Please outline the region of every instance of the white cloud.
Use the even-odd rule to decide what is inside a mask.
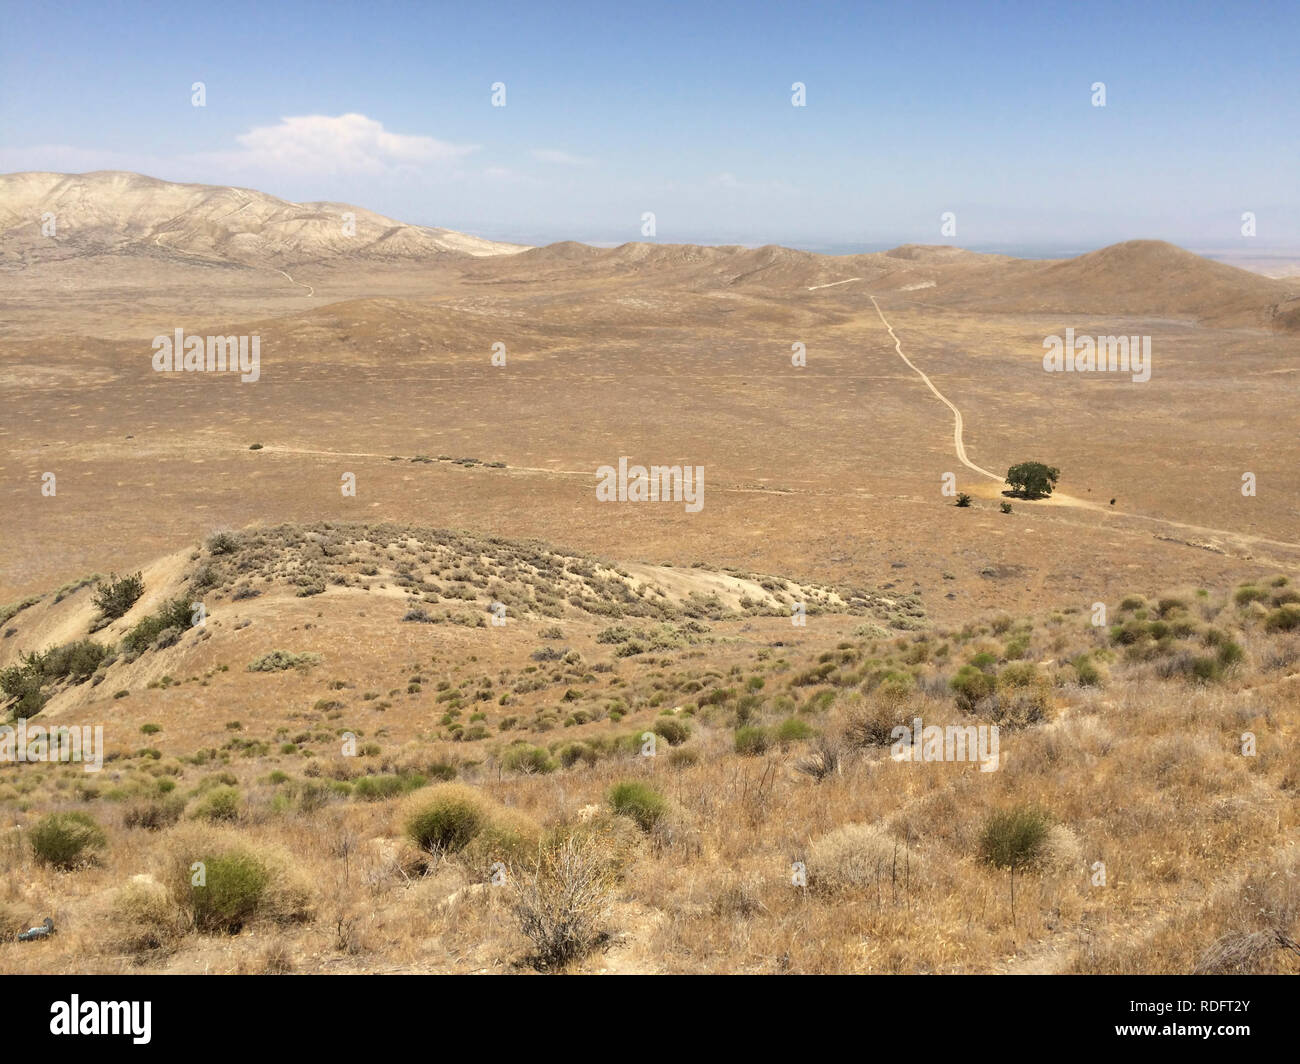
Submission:
[[[379,121],[358,113],[335,116],[315,115],[285,117],[276,125],[258,126],[236,137],[238,147],[220,151],[187,153],[167,157],[62,145],[45,145],[26,148],[0,148],[0,171],[37,170],[80,172],[101,169],[130,170],[171,180],[187,180],[218,184],[242,184],[259,187],[269,181],[329,175],[357,175],[368,178],[416,172],[427,177],[430,171],[453,176],[458,162],[478,149],[478,145],[458,145],[430,137],[389,132]]]
[[[241,147],[238,151],[219,154],[216,158],[225,163],[272,171],[344,172],[374,174],[407,167],[421,168],[453,164],[477,149],[478,145],[456,145],[430,137],[395,133],[386,130],[381,122],[361,114],[350,113],[337,116],[315,115],[284,117],[278,125],[256,127],[236,138]]]
[[[588,158],[577,156],[562,150],[552,149],[534,149],[531,154],[540,162],[570,166],[582,166],[589,165],[594,161]]]

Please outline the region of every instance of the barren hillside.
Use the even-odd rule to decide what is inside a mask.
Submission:
[[[520,246],[496,243],[447,230],[404,224],[355,206],[335,203],[290,203],[250,189],[167,182],[134,173],[103,171],[85,174],[23,173],[0,175],[0,262],[9,265],[104,252],[128,255],[167,253],[174,257],[235,264],[286,267],[322,259],[351,258],[379,261],[409,261],[449,255],[486,256],[510,254],[523,250]],[[54,236],[46,236],[42,228],[46,218],[53,218]]]

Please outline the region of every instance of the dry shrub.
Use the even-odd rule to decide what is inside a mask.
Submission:
[[[494,804],[490,811],[490,818],[479,833],[464,847],[459,856],[469,874],[480,879],[488,878],[493,865],[499,862],[508,866],[518,863],[536,852],[542,833],[538,824],[530,817],[519,810]]]
[[[727,878],[720,885],[711,902],[711,912],[713,916],[723,918],[749,918],[766,909],[759,896],[756,884],[736,878]]]
[[[599,849],[616,879],[620,881],[646,845],[646,836],[632,820],[605,810],[599,810],[584,821],[562,825],[549,832],[541,844],[553,848],[568,838],[577,839],[579,844]],[[536,849],[528,857],[535,857]]]
[[[112,952],[133,954],[138,963],[143,963],[149,954],[171,952],[179,943],[185,931],[186,917],[163,886],[155,881],[137,878],[120,889],[113,898],[110,911],[111,924],[105,942]]]
[[[843,741],[829,736],[820,736],[813,744],[810,753],[796,764],[797,770],[811,777],[819,782],[831,776],[842,775],[846,751]]]
[[[9,941],[32,925],[30,922],[25,923],[18,907],[10,903],[0,900],[0,941]]]
[[[1051,717],[1052,711],[1049,689],[1044,685],[1035,683],[1030,686],[1000,690],[977,703],[974,710],[980,718],[1005,728],[1022,728],[1041,723]]]
[[[848,711],[845,718],[844,739],[849,745],[860,747],[887,746],[894,742],[893,729],[901,725],[910,725],[912,716],[905,698],[898,697],[893,687],[882,687]]]
[[[287,943],[282,940],[275,940],[255,957],[240,963],[239,974],[252,975],[280,975],[291,974],[294,970],[292,951]]]
[[[1192,974],[1259,974],[1300,970],[1300,944],[1295,939],[1300,933],[1300,890],[1294,872],[1296,862],[1293,855],[1290,865],[1284,873],[1257,871],[1248,877],[1228,911],[1221,915],[1224,922],[1237,925],[1219,938],[1200,955]]]
[[[1082,845],[1074,831],[1065,825],[1058,824],[1049,828],[1042,850],[1042,859],[1045,867],[1058,872],[1083,871],[1084,862]]]
[[[805,861],[809,886],[820,891],[862,889],[887,881],[901,886],[910,881],[915,881],[923,866],[918,856],[876,824],[850,823],[837,828],[815,840],[809,847]]]
[[[684,859],[701,856],[704,838],[697,817],[690,811],[674,802],[669,802],[666,812],[657,820],[647,837],[654,851],[658,853],[672,849]]]
[[[159,795],[140,800],[129,805],[123,810],[123,825],[128,828],[138,828],[151,831],[158,831],[178,821],[184,809],[185,800],[177,795]]]
[[[1300,958],[1300,944],[1278,930],[1272,929],[1267,931],[1252,932],[1234,931],[1218,939],[1200,958],[1192,974],[1257,974],[1263,970],[1279,950],[1285,950]]]
[[[534,859],[514,869],[510,877],[513,893],[513,908],[521,930],[535,948],[527,962],[539,970],[556,970],[589,953],[608,937],[605,925],[618,877],[617,851],[608,838],[594,831],[574,831],[539,849]]]

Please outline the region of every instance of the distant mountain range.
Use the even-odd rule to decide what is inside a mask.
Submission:
[[[460,264],[467,276],[482,280],[525,281],[644,278],[696,288],[752,287],[818,293],[856,284],[878,293],[920,293],[910,298],[940,307],[1019,313],[1051,312],[1186,319],[1214,325],[1300,331],[1300,280],[1271,278],[1207,259],[1161,241],[1127,241],[1067,259],[1022,259],[935,245],[906,245],[884,252],[831,256],[772,245],[758,247],[631,243],[608,249],[568,241],[535,248],[486,240],[446,229],[408,225],[358,207],[326,202],[295,204],[249,189],[168,182],[132,173],[103,171],[79,175],[34,172],[0,175],[0,266],[10,271],[30,265],[86,256],[148,256],[232,267],[283,268],[348,262]]]

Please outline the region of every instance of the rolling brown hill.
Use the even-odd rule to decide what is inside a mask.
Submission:
[[[704,291],[745,290],[760,294],[828,290],[834,297],[863,289],[877,293],[925,291],[924,304],[993,313],[1079,313],[1182,320],[1217,326],[1300,331],[1300,284],[1293,279],[1274,279],[1207,259],[1162,241],[1132,240],[1063,260],[1025,260],[946,246],[908,244],[883,252],[835,257],[768,244],[759,248],[634,242],[606,249],[568,241],[537,248],[494,242],[439,228],[408,225],[358,207],[328,202],[296,204],[248,189],[168,182],[132,173],[103,171],[85,174],[23,173],[0,175],[0,262],[12,274],[57,263],[96,261],[95,271],[130,286],[133,274],[113,264],[125,255],[147,273],[153,261],[209,271],[213,266],[332,271],[356,261],[378,266],[421,265],[458,274],[469,283],[576,285],[632,283]],[[52,213],[58,228],[53,238],[42,235],[42,218]],[[296,273],[292,283],[308,290],[317,278]],[[355,233],[344,232],[347,214],[354,216]]]
[[[1266,277],[1201,257],[1169,243],[1151,240],[1134,240],[1112,245],[1066,260],[1011,260],[998,268],[985,268],[954,276],[928,299],[975,308],[1025,312],[1055,312],[1183,319],[1216,326],[1273,328],[1290,331],[1297,327],[1297,310],[1300,306],[1300,284]]]
[[[834,295],[862,290],[903,293],[925,290],[924,303],[991,313],[1079,313],[1184,320],[1208,325],[1296,331],[1300,326],[1300,282],[1271,278],[1208,259],[1162,241],[1136,240],[1113,245],[1066,260],[1028,260],[946,246],[904,245],[888,251],[846,256],[830,256],[772,245],[758,247],[630,243],[606,250],[568,242],[533,249],[515,257],[470,263],[466,273],[475,280],[588,284],[612,281],[652,281],[655,285],[706,290],[737,288],[782,292],[829,289]]]

